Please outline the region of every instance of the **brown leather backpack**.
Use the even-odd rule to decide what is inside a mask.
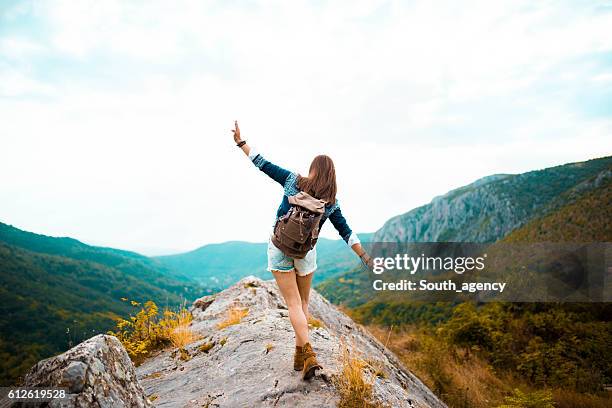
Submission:
[[[300,192],[293,196],[289,196],[288,200],[291,206],[288,212],[277,220],[274,229],[274,233],[272,237],[272,243],[286,255],[292,258],[302,259],[316,244],[318,237],[320,220],[324,213],[326,202],[315,198],[304,192]]]

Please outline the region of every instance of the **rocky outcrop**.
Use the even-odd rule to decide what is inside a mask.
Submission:
[[[366,367],[364,375],[374,378],[373,393],[377,400],[390,407],[446,407],[439,399],[402,365],[400,361],[370,334],[313,290],[311,297],[311,314],[322,322],[322,326],[311,329],[311,341],[324,370],[310,382],[301,381],[300,373],[293,370],[294,335],[288,318],[286,306],[274,282],[248,277],[220,293],[198,299],[191,308],[193,316],[192,329],[202,338],[185,348],[184,352],[166,350],[151,358],[137,368],[137,376],[156,407],[334,407],[340,399],[333,380],[341,371],[340,353],[343,347],[348,347],[352,355],[361,357],[375,366],[378,374],[374,376],[371,368]],[[226,319],[231,308],[249,311],[239,323],[220,329],[218,324]]]
[[[133,365],[126,351],[117,338],[106,335],[97,335],[60,355],[43,360],[38,363],[26,374],[24,384],[28,387],[66,387],[69,394],[65,399],[52,401],[49,406],[66,408],[71,407],[93,407],[97,408],[128,407],[151,407],[151,404],[146,397],[144,391],[137,380]]]
[[[301,373],[293,371],[294,334],[288,318],[287,309],[275,283],[250,276],[221,292],[198,299],[191,307],[193,318],[191,328],[200,338],[183,349],[170,348],[156,353],[135,370],[124,348],[114,336],[98,335],[62,354],[37,363],[25,377],[25,387],[66,387],[69,392],[68,399],[52,401],[50,407],[210,407],[332,407],[337,405],[340,395],[336,385],[343,366],[340,356],[347,348],[352,357],[358,357],[367,363],[362,370],[364,377],[372,382],[372,398],[380,403],[380,407],[444,408],[444,404],[391,353],[375,338],[316,292],[312,290],[310,313],[322,323],[311,329],[311,342],[324,369],[308,382],[301,380]],[[241,311],[244,317],[225,327],[218,324],[226,320],[230,310]]]

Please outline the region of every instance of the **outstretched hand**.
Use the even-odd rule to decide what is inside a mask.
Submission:
[[[235,129],[232,129],[234,140],[237,144],[238,143],[241,141],[240,132],[239,126],[237,120],[235,120]]]

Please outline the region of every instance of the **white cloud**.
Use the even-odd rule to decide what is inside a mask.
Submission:
[[[337,161],[341,200],[354,230],[373,231],[391,216],[427,202],[434,196],[492,173],[525,171],[538,167],[610,154],[610,118],[587,118],[571,104],[573,92],[585,81],[606,84],[611,70],[593,55],[612,52],[612,16],[567,3],[495,2],[453,3],[363,1],[315,5],[311,2],[271,2],[236,5],[201,1],[141,2],[93,1],[41,1],[26,13],[32,31],[0,33],[0,138],[7,155],[0,164],[0,211],[4,221],[42,233],[73,236],[97,243],[134,249],[161,247],[188,249],[205,243],[233,239],[264,240],[280,196],[279,188],[259,174],[233,146],[229,129],[234,119],[240,119],[247,139],[280,163],[305,173],[312,155],[325,151]],[[244,208],[244,197],[258,197],[249,204],[248,226],[233,215]],[[9,18],[25,18],[23,9]],[[335,236],[329,225],[324,234]],[[583,58],[590,64],[573,64]]]

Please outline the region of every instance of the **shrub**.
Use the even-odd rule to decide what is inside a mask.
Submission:
[[[552,393],[546,390],[542,390],[530,393],[524,393],[519,389],[515,389],[512,395],[505,398],[505,403],[497,407],[500,408],[555,408],[552,397]]]
[[[134,363],[139,364],[153,351],[171,344],[180,349],[197,338],[189,327],[192,317],[190,313],[183,306],[177,313],[166,308],[160,316],[158,306],[152,301],[147,301],[135,315],[130,315],[128,319],[118,319],[115,331],[109,331],[108,334],[115,336],[120,340]],[[132,306],[140,307],[139,303],[132,301]]]

